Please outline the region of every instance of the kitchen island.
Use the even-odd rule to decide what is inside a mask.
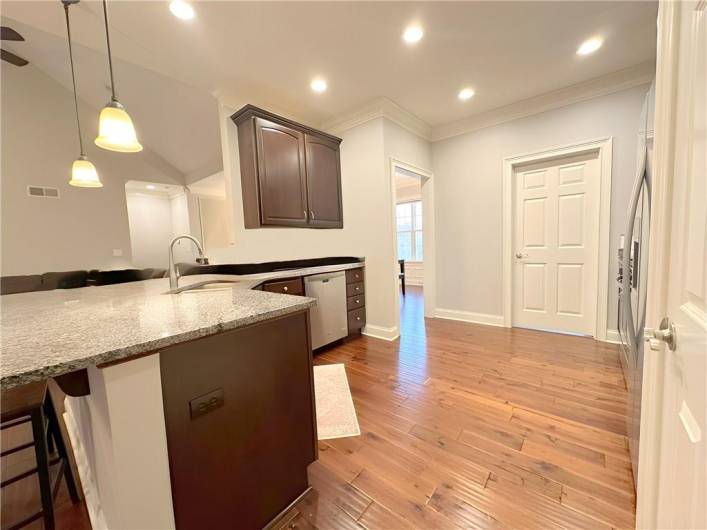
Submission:
[[[316,433],[308,317],[314,299],[252,290],[263,278],[228,276],[237,283],[167,295],[169,287],[167,278],[107,286],[26,293],[2,297],[2,360],[0,379],[3,389],[46,378],[86,370],[90,391],[87,396],[67,397],[65,419],[72,443],[93,528],[180,528],[237,526],[245,528],[262,527],[307,489],[306,466],[316,458]],[[214,276],[190,276],[182,279],[182,285],[221,278]]]

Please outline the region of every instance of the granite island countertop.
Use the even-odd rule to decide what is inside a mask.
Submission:
[[[312,298],[272,293],[250,289],[266,279],[340,270],[351,267],[340,265],[245,276],[197,275],[182,277],[180,286],[215,279],[237,280],[237,283],[199,291],[189,291],[178,294],[165,294],[169,289],[169,279],[165,278],[96,287],[42,291],[2,296],[0,300],[1,315],[0,330],[0,388],[5,389],[99,364],[123,360],[180,343],[310,308],[317,302]]]

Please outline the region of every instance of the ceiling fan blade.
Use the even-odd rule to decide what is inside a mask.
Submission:
[[[9,27],[4,26],[0,26],[0,40],[21,41],[25,40],[18,32],[13,29]]]
[[[29,64],[28,61],[18,56],[13,53],[3,49],[0,49],[0,59],[1,59],[19,67]]]

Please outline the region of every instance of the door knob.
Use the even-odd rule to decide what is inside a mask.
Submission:
[[[515,255],[515,257],[519,259],[523,259],[523,258],[527,257],[527,254],[521,253],[522,252],[517,252]]]
[[[676,333],[674,325],[668,317],[664,317],[661,321],[659,329],[655,330],[654,329],[646,328],[644,332],[644,338],[649,344],[650,349],[656,351],[660,350],[660,343],[662,342],[666,344],[671,351],[675,351],[676,347]]]

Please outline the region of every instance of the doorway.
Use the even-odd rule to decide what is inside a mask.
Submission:
[[[504,325],[548,331],[591,336],[601,340],[606,338],[608,283],[608,259],[611,153],[611,138],[505,160],[504,177]]]
[[[396,294],[401,312],[398,315],[398,328],[402,334],[404,328],[424,326],[424,317],[434,317],[434,210],[432,173],[397,160],[391,159],[391,183],[393,203],[394,263],[394,273],[398,281]]]

